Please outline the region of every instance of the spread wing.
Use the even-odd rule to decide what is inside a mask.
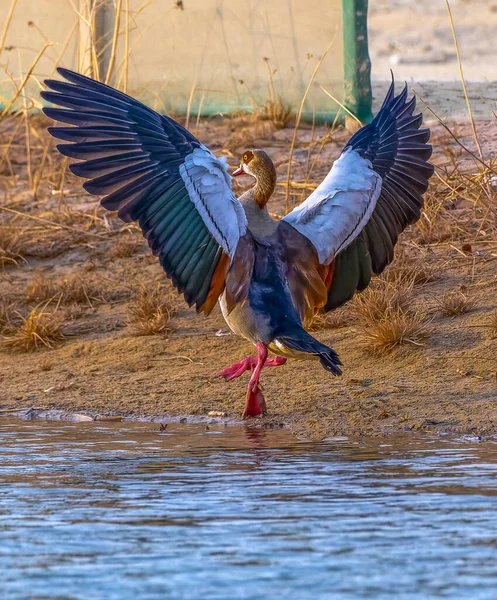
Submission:
[[[307,199],[283,219],[291,225],[310,240],[317,250],[320,263],[324,265],[330,264],[338,253],[350,244],[360,233],[371,217],[381,191],[381,177],[372,169],[370,161],[364,159],[354,148],[348,148],[343,152],[321,184]]]
[[[71,165],[71,172],[88,180],[83,186],[89,193],[102,196],[101,205],[108,210],[116,210],[123,221],[137,221],[153,252],[159,256],[161,265],[190,305],[196,304],[198,311],[210,312],[224,288],[226,275],[236,252],[240,238],[245,235],[247,222],[243,209],[233,194],[226,160],[217,158],[189,132],[174,120],[161,115],[134,99],[106,85],[66,69],[59,68],[58,72],[70,83],[52,80],[45,82],[50,91],[40,93],[46,101],[63,108],[44,108],[45,115],[72,127],[50,127],[49,132],[56,138],[67,142],[56,147],[63,155],[83,161]]]
[[[428,161],[433,149],[428,143],[430,135],[429,129],[421,129],[422,114],[414,115],[415,97],[407,101],[407,86],[395,97],[393,80],[382,106],[372,122],[359,130],[351,139],[323,182],[305,202],[285,217],[286,221],[311,241],[315,248],[321,265],[329,265],[326,275],[328,295],[324,310],[330,310],[343,304],[357,292],[366,288],[373,274],[380,274],[393,259],[395,245],[399,235],[407,226],[419,219],[428,182],[435,169]]]

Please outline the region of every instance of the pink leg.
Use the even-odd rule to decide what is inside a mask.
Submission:
[[[222,370],[216,374],[216,377],[224,377],[226,381],[230,381],[242,375],[245,371],[249,370],[253,371],[255,369],[257,362],[257,357],[253,356],[244,359]]]
[[[242,375],[244,372],[249,370],[253,372],[257,364],[258,358],[254,356],[250,356],[222,370],[216,374],[216,377],[224,377],[226,381],[230,381]],[[263,366],[279,366],[285,364],[287,359],[282,357],[277,356],[275,357],[267,358]]]
[[[267,359],[268,351],[267,346],[260,342],[256,344],[258,352],[257,363],[248,384],[246,402],[246,406],[243,414],[243,418],[251,417],[255,417],[265,413],[266,409],[265,400],[260,387],[259,380],[262,369]]]

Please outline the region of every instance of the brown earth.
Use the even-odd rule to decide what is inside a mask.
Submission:
[[[3,161],[0,179],[6,195],[2,207],[21,214],[0,210],[0,226],[18,235],[18,248],[0,272],[1,301],[10,306],[13,326],[40,301],[26,297],[26,288],[33,278],[56,281],[75,274],[88,290],[85,297],[67,302],[57,295],[45,309],[63,317],[64,342],[30,353],[11,352],[4,344],[0,349],[0,409],[54,408],[69,412],[146,417],[207,416],[209,411],[225,411],[229,420],[238,420],[243,409],[247,375],[229,383],[212,377],[219,369],[254,352],[251,345],[229,333],[218,308],[206,319],[177,299],[167,334],[138,337],[129,321],[128,308],[142,285],[150,289],[167,279],[134,226],[126,226],[100,208],[80,187],[80,180],[66,173],[61,185],[64,161],[51,149],[43,160],[47,139],[42,120],[34,128],[29,166],[21,131],[10,148],[8,161]],[[259,421],[268,426],[287,425],[302,436],[319,438],[331,435],[372,435],[398,430],[441,430],[495,434],[497,425],[497,331],[489,325],[495,307],[497,244],[492,178],[477,179],[481,165],[462,151],[438,125],[434,133],[436,172],[423,220],[403,235],[398,251],[400,259],[392,268],[420,265],[431,273],[429,280],[414,287],[413,301],[429,323],[430,333],[421,343],[406,343],[389,353],[375,354],[365,346],[365,338],[353,302],[339,310],[331,325],[313,334],[336,349],[344,364],[344,376],[335,379],[314,362],[289,361],[285,366],[263,370],[263,382],[270,415]],[[265,148],[278,166],[279,181],[284,183],[293,128],[275,130],[272,124],[242,117],[201,121],[197,135],[218,153],[225,152],[234,167],[245,145]],[[292,207],[310,191],[297,185],[319,183],[349,136],[345,131],[301,127],[294,154],[290,200]],[[461,291],[473,305],[467,313],[452,318],[441,314],[439,301],[446,291]],[[480,138],[488,161],[493,160],[497,125],[493,122],[479,122]],[[270,206],[276,215],[284,213],[285,187],[280,185]],[[453,126],[463,144],[473,147],[468,125]],[[28,171],[35,182],[40,165],[45,164],[35,198],[28,185]],[[3,144],[12,134],[14,123],[6,123]],[[7,328],[3,340],[13,333]]]
[[[372,69],[374,105],[379,108],[392,69],[398,82],[406,81],[443,119],[463,118],[468,114],[460,78],[460,73],[450,21],[445,0],[368,0],[368,38]],[[497,95],[497,70],[495,32],[497,25],[497,3],[491,0],[449,0],[468,94],[473,104],[473,115],[478,119],[488,118],[488,107],[481,100],[482,96],[490,107],[494,108]]]

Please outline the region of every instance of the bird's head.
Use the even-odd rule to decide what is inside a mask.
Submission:
[[[261,208],[266,204],[273,192],[276,184],[276,170],[273,162],[266,152],[260,149],[246,150],[243,154],[240,165],[232,174],[234,177],[246,174],[256,178],[256,184],[254,190],[254,199]]]

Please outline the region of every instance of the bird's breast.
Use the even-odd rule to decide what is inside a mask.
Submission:
[[[269,342],[271,337],[270,332],[270,325],[268,317],[263,313],[254,310],[248,298],[234,307],[231,311],[228,311],[226,296],[224,292],[220,299],[220,305],[223,316],[231,331],[253,343],[261,341],[265,343]]]

